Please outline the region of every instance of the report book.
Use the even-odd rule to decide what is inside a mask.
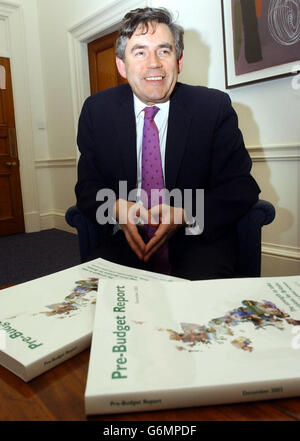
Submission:
[[[100,258],[38,279],[5,289],[0,291],[0,364],[24,380],[28,381],[82,351],[90,345],[91,339],[99,280],[107,278],[138,279],[144,281],[162,279],[170,281],[176,279],[171,277],[127,267],[109,262]]]
[[[103,280],[99,285],[101,295],[97,302],[87,384],[85,394],[85,408],[87,414],[99,414],[132,412],[281,398],[300,395],[300,276],[290,277],[254,278],[199,281],[189,281],[168,283],[161,281],[154,282]]]

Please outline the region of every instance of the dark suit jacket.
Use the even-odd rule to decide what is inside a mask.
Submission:
[[[251,160],[245,148],[241,132],[238,128],[237,116],[232,107],[228,95],[220,91],[198,86],[191,86],[177,83],[171,96],[168,126],[165,163],[165,174],[166,186],[170,191],[174,188],[185,189],[205,189],[204,222],[204,231],[200,240],[211,242],[226,233],[257,199],[260,191],[255,181],[250,174]],[[81,154],[78,166],[78,181],[76,185],[77,205],[87,216],[95,221],[97,208],[101,202],[96,202],[96,193],[103,188],[111,188],[118,196],[119,180],[128,181],[128,192],[136,187],[137,173],[136,134],[133,94],[129,85],[123,85],[91,95],[85,102],[79,119],[78,144]],[[184,234],[183,227],[178,234]]]

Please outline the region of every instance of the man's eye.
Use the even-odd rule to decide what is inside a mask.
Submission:
[[[165,56],[170,54],[170,50],[168,49],[162,49],[159,54],[161,55],[159,56]]]
[[[144,51],[137,51],[136,53],[135,51],[135,56],[140,57],[144,56]]]

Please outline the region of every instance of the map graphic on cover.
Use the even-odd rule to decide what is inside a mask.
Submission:
[[[300,395],[300,276],[215,280],[173,283],[154,281],[149,284],[139,281],[100,281],[99,288],[102,293],[101,302],[97,303],[85,400],[86,414],[134,412],[150,410],[280,398]]]
[[[24,380],[28,381],[85,349],[90,345],[94,318],[98,286],[98,281],[102,279],[113,278],[149,280],[175,280],[175,278],[119,265],[100,258],[38,279],[5,289],[0,291],[0,364],[13,372]]]

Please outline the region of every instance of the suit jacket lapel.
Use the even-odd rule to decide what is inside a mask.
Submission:
[[[175,88],[172,98],[171,96],[169,113],[168,126],[165,160],[165,171],[166,187],[170,190],[175,187],[178,173],[180,168],[186,145],[191,120],[191,116],[177,98],[177,93]]]
[[[129,85],[128,88],[123,88],[120,98],[119,106],[116,112],[115,125],[116,134],[119,140],[119,147],[120,157],[115,159],[120,161],[124,169],[124,179],[127,179],[128,191],[136,187],[137,171],[136,135],[136,126],[134,110],[133,95]]]

